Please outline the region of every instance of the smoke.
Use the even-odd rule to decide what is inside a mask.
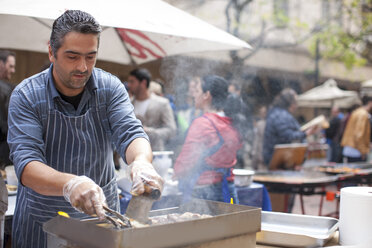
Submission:
[[[249,73],[251,75],[256,73],[255,69],[250,69],[244,72],[243,66],[241,66],[216,60],[208,60],[199,58],[182,56],[163,58],[159,71],[161,76],[171,88],[169,88],[174,95],[175,103],[177,109],[180,110],[192,107],[188,101],[189,94],[189,84],[192,79],[196,77],[202,77],[208,75],[217,75],[223,77],[231,84],[235,84],[239,90],[245,90],[249,88],[250,80],[245,80],[244,76]],[[186,133],[181,134],[179,133],[180,136],[171,141],[170,149],[175,150],[174,163],[184,143]],[[216,199],[215,195],[217,191],[212,189],[208,192],[206,187],[202,199]],[[167,199],[167,205],[170,207],[180,205],[180,199],[175,198],[173,203],[171,199]],[[250,116],[252,111],[248,109],[245,114]],[[252,137],[249,131],[244,136]],[[252,123],[247,123],[251,128],[253,130]],[[199,150],[204,150],[201,146]],[[244,167],[244,165],[239,165],[239,167]]]
[[[224,65],[222,62],[214,61],[192,57],[180,56],[174,56],[172,57],[164,58],[161,64],[160,69],[160,74],[171,87],[171,92],[175,95],[176,103],[176,107],[182,107],[186,102],[188,92],[189,84],[192,78],[199,77],[206,75],[216,74],[224,77]]]

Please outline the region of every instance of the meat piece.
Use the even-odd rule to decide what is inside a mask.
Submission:
[[[186,212],[182,214],[176,213],[174,213],[166,215],[151,217],[150,218],[151,221],[153,225],[162,224],[166,224],[179,222],[191,220],[200,219],[205,218],[212,217],[211,215],[195,213],[187,212]]]

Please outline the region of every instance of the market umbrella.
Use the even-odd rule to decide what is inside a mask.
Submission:
[[[0,47],[4,48],[34,51],[39,52],[47,52],[47,45],[53,20],[59,16],[67,9],[80,9],[93,15],[103,27],[98,58],[102,60],[123,64],[140,64],[167,56],[187,53],[204,51],[233,50],[245,48],[251,48],[249,44],[185,12],[159,0],[65,0],[61,1],[41,0],[0,0],[0,32],[2,36],[0,40]]]
[[[349,91],[343,90],[337,87],[337,82],[333,79],[329,79],[321,85],[313,88],[306,92],[298,96],[298,106],[303,107],[331,108],[334,104],[341,108],[348,108],[355,104],[360,104],[360,100],[357,92],[353,91]]]
[[[366,96],[372,96],[372,79],[369,80],[365,81],[361,83],[361,89],[360,91],[362,96],[368,95]]]

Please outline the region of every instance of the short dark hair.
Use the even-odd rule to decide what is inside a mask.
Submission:
[[[212,106],[217,110],[223,110],[227,117],[230,117],[234,126],[240,134],[242,138],[247,128],[247,119],[244,113],[247,110],[245,105],[240,96],[234,94],[228,93],[228,82],[222,77],[215,75],[208,75],[201,78],[201,88],[204,93],[209,91],[212,98]]]
[[[150,84],[151,78],[151,74],[147,69],[143,68],[137,68],[133,70],[128,73],[132,76],[136,77],[139,81],[146,80],[146,85],[148,89]]]
[[[56,56],[58,49],[62,46],[63,40],[66,34],[73,31],[78,32],[84,34],[97,34],[98,38],[98,45],[99,43],[99,36],[102,30],[100,24],[96,21],[94,17],[87,13],[79,10],[68,10],[54,21],[52,31],[50,38],[50,45],[52,49],[53,55]]]
[[[241,136],[242,138],[246,134],[248,129],[249,129],[248,119],[246,115],[248,109],[246,105],[243,101],[241,97],[235,94],[231,93],[230,92],[228,96],[227,97],[224,109],[223,109],[225,114],[232,119],[234,127],[237,129]]]
[[[363,105],[367,105],[368,103],[368,102],[372,101],[372,96],[371,96],[366,95],[362,97],[362,103]]]
[[[0,61],[4,61],[2,62],[6,63],[9,56],[11,56],[15,57],[17,55],[13,52],[8,50],[0,50]]]
[[[204,76],[201,81],[201,87],[204,93],[209,91],[212,97],[212,103],[211,101],[212,106],[218,110],[222,110],[224,108],[228,94],[228,82],[223,78],[219,76],[213,75],[207,75],[209,76]]]
[[[285,88],[275,97],[272,105],[274,106],[272,107],[277,107],[285,109],[288,109],[291,105],[293,103],[297,100],[294,98],[298,95],[297,94],[293,89],[289,88]]]

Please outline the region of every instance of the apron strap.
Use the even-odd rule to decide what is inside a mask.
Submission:
[[[217,152],[221,148],[224,143],[224,139],[218,130],[215,125],[206,115],[201,116],[208,119],[216,131],[219,138],[219,142],[217,144],[210,148],[202,154],[194,168],[193,168],[189,174],[189,176],[185,176],[183,180],[179,180],[179,187],[183,194],[183,202],[185,203],[191,200],[193,191],[196,184],[200,176],[206,171],[214,170],[215,171],[222,174],[222,193],[224,202],[230,202],[230,198],[231,196],[229,191],[227,177],[229,177],[231,172],[230,168],[215,168],[210,166],[205,163],[205,159],[211,156]]]
[[[223,201],[230,204],[231,196],[228,184],[227,178],[231,175],[231,171],[230,168],[214,168],[210,167],[217,172],[221,173],[223,177],[222,178],[222,191]]]

